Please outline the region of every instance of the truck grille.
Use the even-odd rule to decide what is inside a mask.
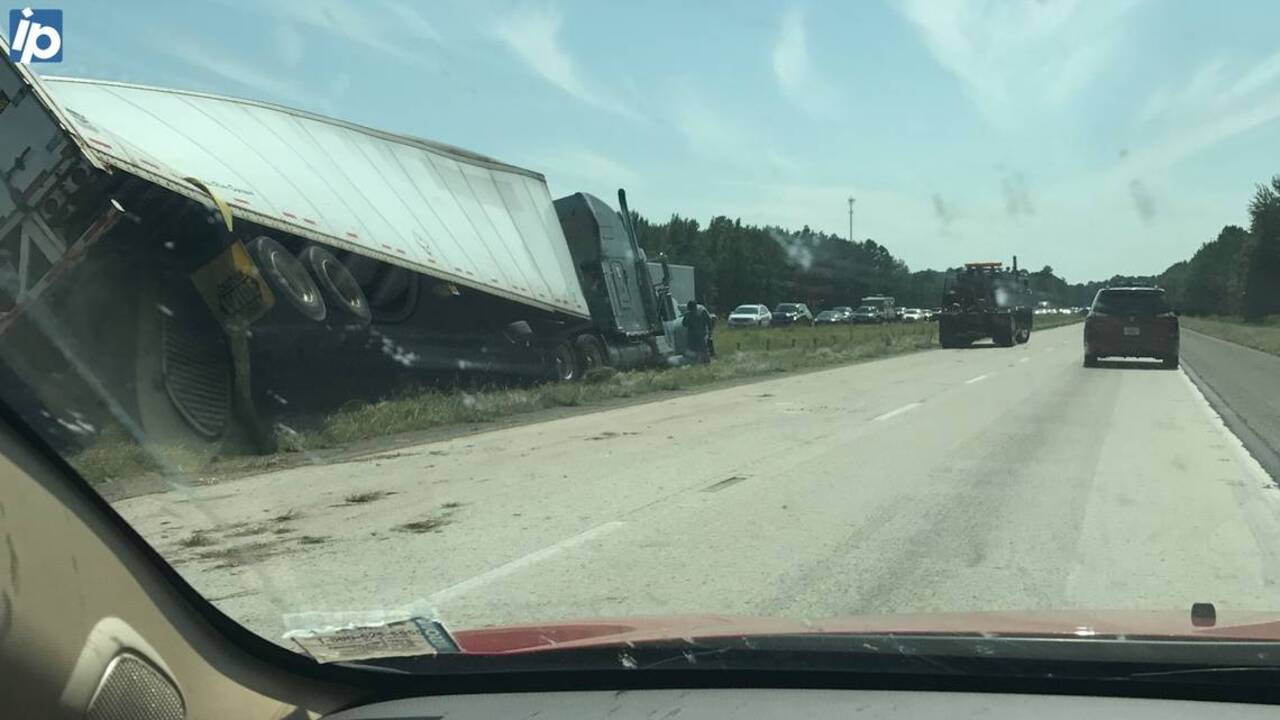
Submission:
[[[210,438],[219,437],[225,430],[229,414],[230,396],[230,362],[227,350],[218,331],[211,328],[202,333],[166,314],[162,321],[163,343],[163,362],[162,371],[165,388],[176,408],[198,433]]]

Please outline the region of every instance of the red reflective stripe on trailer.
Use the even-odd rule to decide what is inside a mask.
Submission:
[[[301,219],[306,223],[312,225],[317,225],[316,221],[313,220],[309,218],[304,218]]]
[[[237,203],[246,205],[251,204],[247,200],[237,197],[232,197],[232,201]]]
[[[88,138],[90,142],[105,148],[108,149],[113,149],[112,145],[109,144],[96,138],[92,137]]]
[[[289,212],[282,212],[282,216],[292,219],[297,219],[297,216]]]
[[[358,239],[359,236],[355,233],[347,231],[349,232],[344,233],[349,237],[353,239]]]

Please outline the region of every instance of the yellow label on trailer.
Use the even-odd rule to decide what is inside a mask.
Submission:
[[[224,325],[236,323],[250,323],[266,314],[275,303],[274,295],[241,242],[235,240],[219,255],[192,274],[192,280],[217,319]]]

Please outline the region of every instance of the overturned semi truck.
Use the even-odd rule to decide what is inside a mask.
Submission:
[[[271,451],[280,414],[381,394],[409,382],[446,382],[475,375],[573,381],[597,365],[624,368],[681,363],[684,340],[669,267],[660,258],[651,266],[638,244],[621,190],[618,210],[584,192],[552,201],[543,175],[467,151],[262,102],[94,80],[40,77],[6,60],[0,77],[0,393],[11,406],[38,416],[54,442],[82,442],[108,422],[152,443],[190,440]]]

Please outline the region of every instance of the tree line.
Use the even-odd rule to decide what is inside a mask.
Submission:
[[[901,306],[937,307],[947,284],[959,267],[913,271],[885,246],[869,238],[852,242],[837,235],[814,231],[807,226],[798,231],[775,226],[756,226],[723,216],[713,217],[705,227],[696,220],[676,215],[658,224],[634,212],[631,217],[641,245],[652,259],[664,253],[670,262],[694,266],[698,300],[719,313],[727,312],[739,304],[803,302],[815,310],[840,305],[856,306],[861,298],[873,295],[892,295]],[[1216,238],[1202,245],[1192,258],[1174,264],[1156,276],[1116,276],[1100,281],[1069,283],[1048,265],[1027,274],[1034,301],[1062,307],[1088,307],[1097,291],[1106,286],[1158,284],[1166,289],[1173,305],[1184,313],[1233,315],[1252,320],[1280,312],[1280,175],[1258,187],[1249,205],[1250,228],[1226,225]]]
[[[1216,238],[1203,244],[1190,259],[1173,264],[1154,279],[1166,289],[1174,306],[1187,314],[1240,316],[1251,322],[1280,312],[1280,176],[1275,176],[1266,184],[1258,185],[1249,205],[1249,229],[1231,225],[1224,226]]]
[[[743,224],[740,220],[717,215],[704,227],[697,220],[675,215],[663,223],[654,223],[633,211],[632,220],[640,243],[652,260],[664,253],[670,262],[694,266],[698,300],[721,314],[741,304],[803,302],[815,310],[840,305],[856,306],[861,298],[874,295],[892,295],[900,306],[933,308],[939,304],[947,283],[959,268],[913,271],[884,245],[870,238],[852,242],[837,235],[814,231],[807,226],[798,231],[780,227]],[[1027,274],[1035,299],[1060,306],[1086,306],[1102,283],[1069,284],[1046,265],[1040,270]]]

